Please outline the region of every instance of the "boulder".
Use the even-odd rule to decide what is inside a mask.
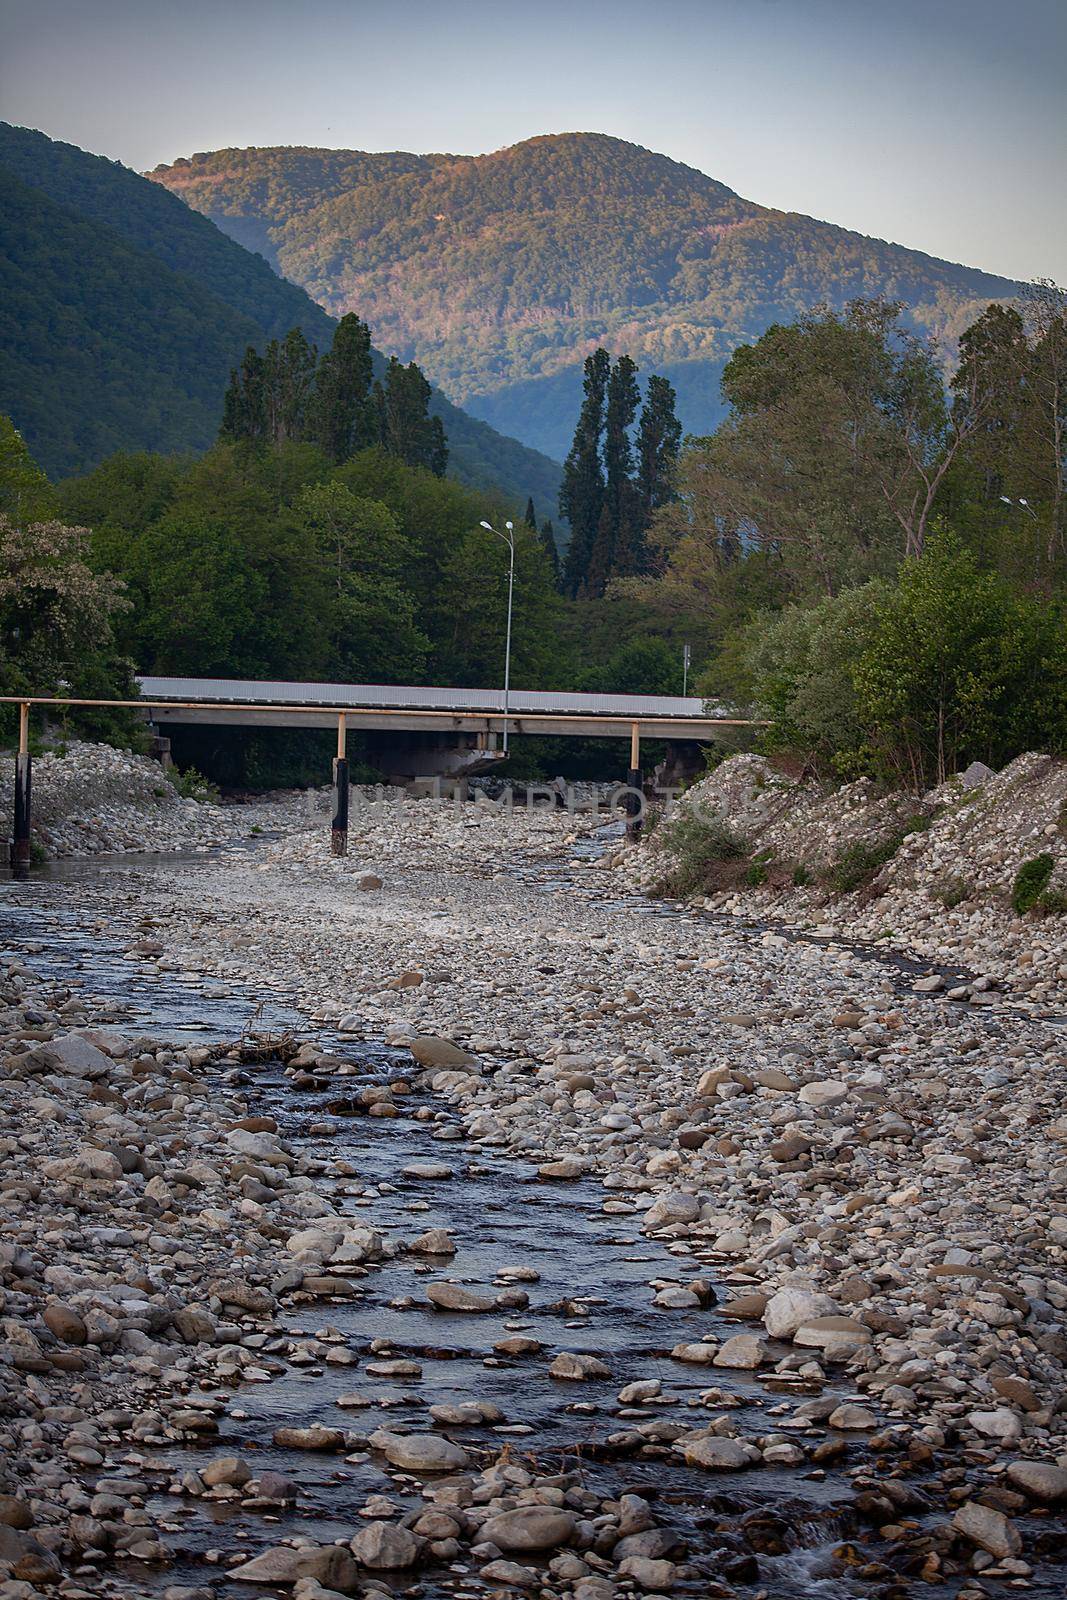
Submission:
[[[422,1066],[431,1069],[469,1068],[478,1066],[477,1059],[450,1041],[436,1036],[418,1036],[408,1045],[413,1058]]]
[[[550,1376],[557,1379],[578,1381],[594,1378],[609,1378],[611,1374],[608,1366],[597,1358],[589,1354],[570,1352],[561,1352],[553,1361],[548,1369]]]
[[[402,1435],[383,1430],[378,1430],[370,1436],[370,1443],[375,1448],[380,1449],[389,1463],[401,1469],[416,1472],[436,1472],[457,1471],[467,1466],[469,1459],[466,1451],[446,1438],[433,1434],[420,1434]]]
[[[774,1293],[767,1302],[763,1312],[763,1321],[768,1334],[775,1338],[791,1339],[799,1328],[817,1318],[838,1313],[839,1307],[825,1294],[802,1286],[787,1286]]]
[[[419,1559],[421,1542],[406,1528],[383,1521],[372,1521],[351,1540],[349,1548],[360,1564],[372,1570],[395,1570],[410,1567]]]
[[[1013,1522],[1002,1512],[977,1501],[967,1501],[957,1509],[952,1522],[953,1529],[973,1544],[999,1560],[1017,1555],[1022,1545],[1021,1538]]]
[[[485,1522],[480,1531],[480,1540],[488,1542],[507,1552],[538,1552],[556,1548],[571,1541],[577,1520],[573,1512],[553,1507],[534,1505],[521,1507],[493,1516]]]

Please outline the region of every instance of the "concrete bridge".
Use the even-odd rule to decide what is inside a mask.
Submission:
[[[510,735],[630,740],[626,784],[636,793],[642,786],[640,740],[664,740],[677,750],[714,740],[723,728],[750,726],[748,720],[708,713],[699,698],[509,690],[470,689],[146,676],[139,678],[140,700],[113,701],[41,696],[0,697],[21,707],[13,854],[28,861],[30,774],[28,723],[30,707],[119,706],[142,712],[157,731],[180,725],[265,726],[335,729],[333,846],[341,854],[347,846],[348,796],[347,730],[370,730],[384,737],[376,741],[375,762],[390,778],[464,777],[489,770],[504,758]]]

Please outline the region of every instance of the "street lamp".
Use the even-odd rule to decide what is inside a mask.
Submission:
[[[508,544],[510,554],[504,682],[503,754],[506,758],[508,753],[510,672],[510,663],[515,555],[514,525],[510,520],[505,523],[506,532],[502,533],[491,525],[488,521],[482,520],[480,526]]]
[[[1028,499],[1021,497],[1016,500],[1002,494],[999,497],[1002,502],[1010,506],[1023,508],[1035,521],[1039,520],[1036,513],[1030,505]]]

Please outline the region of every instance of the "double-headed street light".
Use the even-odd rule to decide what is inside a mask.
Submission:
[[[506,532],[502,533],[491,525],[488,521],[482,520],[480,526],[504,541],[509,546],[510,558],[508,592],[504,684],[503,745],[503,756],[508,755],[510,671],[510,662],[515,554],[514,524],[510,520],[505,523]]]
[[[1001,494],[999,497],[1002,502],[1010,506],[1017,507],[1024,509],[1035,521],[1039,520],[1035,512],[1026,498],[1013,499],[1006,495]]]

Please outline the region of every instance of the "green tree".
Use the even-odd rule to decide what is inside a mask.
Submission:
[[[375,419],[369,407],[372,367],[370,329],[352,313],[343,316],[335,331],[330,351],[323,355],[317,370],[309,418],[309,432],[333,465],[346,461],[358,450],[373,442]]]
[[[584,592],[588,581],[589,566],[604,504],[605,481],[601,455],[601,442],[604,429],[606,396],[611,364],[608,352],[599,347],[584,363],[583,402],[572,445],[564,466],[559,502],[560,514],[570,522],[571,536],[564,566],[564,589],[572,597]]]
[[[412,594],[403,586],[403,573],[412,553],[400,530],[398,520],[382,502],[358,497],[337,480],[305,488],[293,507],[297,524],[323,562],[323,573],[328,579],[321,626],[329,641],[323,671],[341,681],[410,682],[420,679],[430,643],[417,627]]]
[[[377,440],[387,453],[395,456],[408,466],[425,468],[437,477],[444,477],[448,455],[443,425],[440,418],[429,413],[432,388],[415,362],[405,366],[394,356],[388,363],[384,380],[375,382],[373,394]]]
[[[653,374],[649,379],[638,430],[637,447],[638,466],[637,487],[646,521],[650,522],[654,513],[672,501],[675,495],[675,473],[682,437],[681,425],[675,413],[676,396],[672,386],[666,378]]]
[[[633,481],[634,455],[630,435],[639,399],[636,364],[626,355],[619,358],[611,369],[607,385],[603,452],[605,481],[604,497],[586,578],[586,592],[592,596],[601,596],[615,573],[628,574],[638,570],[642,542],[642,510]]]
[[[21,435],[8,416],[0,414],[0,515],[5,515],[16,525],[32,520],[43,521],[53,516],[57,509],[57,497],[45,474],[33,459]]]

